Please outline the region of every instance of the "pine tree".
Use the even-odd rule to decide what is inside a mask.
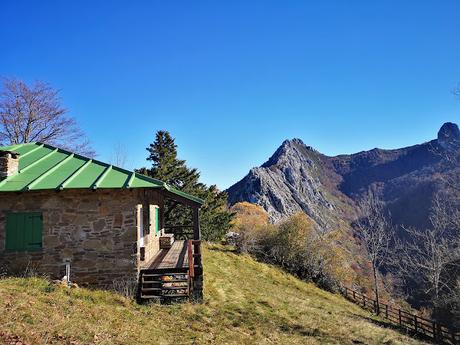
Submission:
[[[188,168],[185,160],[178,159],[177,150],[177,145],[168,131],[158,131],[155,136],[155,140],[147,149],[149,155],[146,160],[152,162],[151,168],[142,168],[137,171],[149,176],[163,181],[177,189],[201,198],[205,201],[201,209],[200,221],[203,240],[217,241],[221,239],[231,226],[231,221],[233,218],[233,214],[227,210],[227,194],[218,190],[215,185],[208,187],[204,184],[199,182],[200,173],[195,169]],[[165,205],[165,224],[170,225],[186,225],[191,223],[191,209],[182,205],[178,205],[169,199]]]

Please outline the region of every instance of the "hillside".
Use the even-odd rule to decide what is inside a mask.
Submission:
[[[230,204],[245,201],[260,205],[270,214],[270,220],[274,222],[300,211],[305,212],[325,230],[338,228],[340,220],[349,220],[355,217],[355,203],[369,187],[377,190],[381,199],[386,202],[395,223],[422,228],[428,226],[428,217],[434,193],[442,187],[439,182],[445,176],[458,174],[459,166],[447,167],[442,164],[441,157],[453,152],[458,152],[460,145],[460,132],[457,125],[452,123],[445,123],[438,132],[437,138],[425,143],[403,148],[390,150],[378,149],[351,154],[332,157],[324,155],[303,143],[300,139],[286,140],[262,166],[254,168],[241,180],[228,189]]]
[[[0,343],[16,335],[23,344],[173,344],[374,344],[419,344],[420,342],[402,335],[396,331],[378,326],[381,322],[362,309],[339,296],[321,290],[310,284],[300,281],[278,269],[257,262],[247,256],[240,256],[221,246],[208,246],[204,248],[205,276],[205,303],[201,305],[184,304],[140,306],[130,300],[110,292],[60,288],[49,284],[46,280],[38,278],[9,278],[0,280]]]

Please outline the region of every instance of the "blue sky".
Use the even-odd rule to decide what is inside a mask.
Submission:
[[[244,176],[251,167],[261,165],[286,138],[298,137],[325,154],[351,153],[376,147],[392,148],[405,146],[433,139],[444,121],[460,122],[460,103],[450,92],[460,81],[460,1],[454,1],[226,1],[4,1],[0,2],[0,75],[29,81],[44,80],[61,90],[63,102],[89,137],[101,160],[110,161],[115,146],[120,145],[128,152],[128,169],[145,165],[146,147],[159,129],[169,130],[176,139],[181,157],[200,170],[204,182],[226,188]]]

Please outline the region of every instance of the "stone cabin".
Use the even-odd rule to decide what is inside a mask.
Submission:
[[[199,209],[202,203],[200,199],[177,190],[163,182],[129,171],[41,143],[29,143],[0,148],[0,270],[13,274],[20,274],[31,270],[54,279],[65,279],[79,285],[107,288],[122,284],[137,286],[137,295],[140,300],[153,298],[162,300],[175,297],[201,299],[203,275],[200,246]],[[192,216],[189,225],[164,225],[164,206],[167,199],[190,207]]]

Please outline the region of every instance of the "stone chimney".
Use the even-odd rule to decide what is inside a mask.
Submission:
[[[19,154],[9,151],[0,151],[0,178],[3,178],[15,175],[19,172]]]

